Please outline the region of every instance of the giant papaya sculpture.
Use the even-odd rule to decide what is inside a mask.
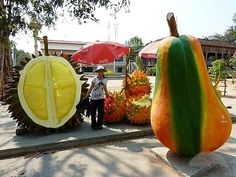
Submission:
[[[200,43],[195,37],[187,35],[179,36],[176,25],[173,13],[168,13],[167,19],[170,30],[171,36],[166,38],[161,41],[157,53],[157,70],[155,87],[151,112],[151,123],[154,133],[161,143],[180,156],[193,156],[200,152],[214,151],[225,143],[231,133],[232,123],[229,113],[217,95],[210,81]]]

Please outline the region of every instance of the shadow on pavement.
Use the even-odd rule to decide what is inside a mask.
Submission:
[[[138,176],[145,176],[149,177],[158,176],[163,176],[162,171],[158,165],[157,161],[152,156],[148,155],[144,155],[144,163],[139,155],[148,152],[149,147],[155,147],[160,145],[152,138],[145,138],[144,142],[140,140],[132,140],[127,143],[127,141],[115,143],[111,143],[100,145],[93,146],[86,148],[82,148],[54,153],[48,152],[50,153],[32,155],[26,158],[26,162],[18,168],[20,172],[23,171],[25,176],[43,176],[47,177],[58,176],[63,176],[60,174],[64,174],[64,176],[68,176],[85,177],[92,173],[90,176],[108,177],[115,176],[125,177]],[[39,169],[30,164],[36,164],[37,160],[39,164]],[[149,166],[157,168],[152,168],[149,170],[143,170],[143,168],[148,169]],[[137,164],[141,164],[140,163],[148,166],[144,167]],[[138,151],[134,146],[139,146]]]
[[[225,98],[236,98],[236,96],[230,95],[226,95],[221,97]]]
[[[162,146],[158,140],[157,140],[153,142],[153,140],[154,136],[150,137],[146,137],[145,140],[146,141],[139,141],[139,139],[133,140],[129,140],[133,143],[127,146],[127,145],[121,142],[120,143],[115,145],[115,146],[127,149],[128,150],[131,152],[141,152],[145,149],[149,149],[157,147],[161,147]]]

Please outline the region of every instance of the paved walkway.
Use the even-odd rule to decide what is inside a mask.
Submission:
[[[10,114],[6,111],[7,107],[0,105],[0,158],[7,158],[19,155],[23,155],[28,153],[41,152],[53,150],[69,149],[69,148],[88,145],[107,142],[112,141],[117,141],[123,139],[127,139],[148,136],[152,135],[152,131],[150,126],[133,126],[126,124],[122,124],[112,125],[106,126],[103,130],[97,131],[92,131],[90,128],[90,119],[85,117],[85,122],[82,126],[77,129],[73,130],[63,133],[53,134],[42,136],[35,136],[31,135],[25,136],[15,136],[15,122],[10,118]],[[232,174],[236,174],[235,168],[236,160],[236,141],[235,124],[230,138],[228,141],[219,151],[226,158],[227,164],[233,165],[232,170]],[[236,90],[235,85],[229,84],[227,96],[222,98],[222,100],[226,106],[229,106],[229,111],[232,116],[235,120],[236,114]],[[108,88],[112,86],[114,87],[114,90],[119,90],[121,86],[122,80],[115,80],[109,81],[111,85],[108,85]],[[153,83],[155,77],[151,77],[151,82]],[[164,152],[164,157],[166,155]],[[225,173],[221,171],[220,173]]]
[[[28,152],[39,151],[44,151],[47,149],[51,150],[51,149],[55,148],[59,149],[64,148],[69,148],[73,146],[92,144],[107,141],[116,140],[122,138],[127,138],[140,136],[151,135],[152,131],[150,125],[144,126],[135,126],[127,124],[110,125],[106,126],[103,130],[99,131],[92,131],[90,127],[90,119],[85,117],[85,123],[80,127],[74,130],[63,133],[46,135],[47,136],[39,136],[35,137],[34,135],[22,136],[15,136],[15,121],[10,118],[10,115],[7,111],[7,106],[0,106],[0,144],[0,157],[7,156],[13,156],[17,154],[23,154],[28,151]],[[234,120],[236,119],[236,89],[233,85],[229,83],[228,91],[228,95],[222,99],[226,106],[230,106],[230,108],[228,109]],[[122,83],[122,79],[109,80],[109,87],[113,86],[117,90],[119,89]],[[150,77],[151,83],[154,83],[154,77]]]
[[[0,176],[3,177],[177,177],[176,172],[168,167],[163,163],[160,162],[150,151],[151,148],[161,146],[154,137],[145,137],[147,138],[136,139],[89,146],[60,151],[55,151],[31,154],[27,156],[8,159],[0,160]]]
[[[115,125],[110,125],[104,126],[103,130],[93,131],[90,127],[90,118],[84,118],[85,121],[84,124],[76,129],[62,133],[53,134],[45,135],[35,135],[17,136],[15,133],[15,122],[10,118],[10,114],[6,112],[7,106],[0,106],[1,117],[0,122],[0,158],[16,156],[21,155],[28,153],[41,152],[45,151],[52,150],[66,149],[78,146],[82,146],[101,143],[112,141],[117,141],[122,139],[126,139],[151,135],[153,134],[150,125],[140,126],[134,126],[127,123],[122,123]]]
[[[232,84],[232,81],[228,81],[227,84],[227,91],[226,96],[224,96],[223,95],[222,100],[225,105],[226,106],[230,108],[228,109],[231,115],[231,116],[236,118],[236,83]],[[221,84],[219,88],[223,93],[223,89],[222,85],[224,84]]]

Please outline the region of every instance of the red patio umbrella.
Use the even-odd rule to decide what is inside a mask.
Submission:
[[[139,57],[144,58],[157,58],[157,50],[159,46],[160,41],[157,41],[153,42],[144,47],[139,53]]]
[[[120,44],[115,42],[110,42],[108,41],[104,42],[98,41],[100,42],[95,42],[85,45],[78,49],[78,51],[73,54],[72,57],[73,60],[79,63],[84,64],[90,65],[95,64],[101,64],[110,63],[112,62],[116,59],[118,59],[125,55],[129,53],[129,47],[125,45]]]

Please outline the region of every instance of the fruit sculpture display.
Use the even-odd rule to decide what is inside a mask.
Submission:
[[[126,84],[124,79],[123,84],[123,90],[125,90],[127,98],[128,97],[136,98],[140,98],[144,95],[150,95],[151,87],[151,85],[148,78],[147,79],[147,74],[143,71],[139,69],[136,69],[133,73],[128,75],[127,78],[127,82]]]
[[[83,79],[79,74],[79,68],[76,68],[77,63],[71,63],[62,57],[54,56],[41,56],[32,60],[26,59],[20,62],[19,66],[14,67],[8,82],[5,98],[6,98],[6,103],[10,105],[8,109],[11,114],[11,118],[16,119],[17,125],[23,127],[25,132],[30,133],[46,132],[49,130],[54,131],[52,130],[60,131],[78,126],[83,122],[81,114],[84,110],[83,107],[76,109],[76,107],[81,98],[86,94],[88,85],[86,82],[87,79]]]
[[[150,123],[150,116],[151,102],[149,99],[151,87],[151,85],[148,78],[147,79],[147,74],[143,71],[138,69],[133,72],[133,73],[128,75],[127,78],[127,84],[125,80],[123,82],[123,90],[125,91],[126,99],[126,116],[128,120],[131,124],[141,124]]]
[[[159,140],[163,144],[177,154],[181,156],[193,156],[201,152],[214,151],[225,143],[231,133],[232,124],[230,116],[227,110],[217,95],[210,81],[200,43],[198,39],[192,36],[186,35],[179,36],[177,30],[173,13],[168,13],[167,18],[169,27],[170,27],[171,36],[166,38],[161,41],[157,52],[157,70],[154,94],[153,96],[151,112],[151,123],[154,133]]]
[[[145,95],[147,96],[143,96],[141,99],[135,100],[137,99],[131,99],[133,98],[128,99],[126,104],[127,106],[126,111],[126,115],[128,119],[131,124],[141,124],[150,123],[150,118],[151,102],[148,95]]]
[[[126,107],[125,102],[125,94],[121,92],[118,92],[114,91],[114,92],[109,94],[109,96],[105,99],[104,106],[105,111],[104,118],[104,122],[109,123],[120,122],[123,118],[124,120]]]
[[[110,93],[109,98],[108,96],[105,100],[105,105],[104,110],[105,108],[104,122],[109,123],[119,122],[123,120],[124,117],[126,117],[128,121],[132,124],[143,124],[150,123],[150,116],[151,102],[149,98],[151,88],[149,80],[147,77],[147,75],[144,71],[137,69],[139,70],[135,70],[132,74],[126,75],[126,77],[123,82],[122,90],[120,92],[116,92]]]

